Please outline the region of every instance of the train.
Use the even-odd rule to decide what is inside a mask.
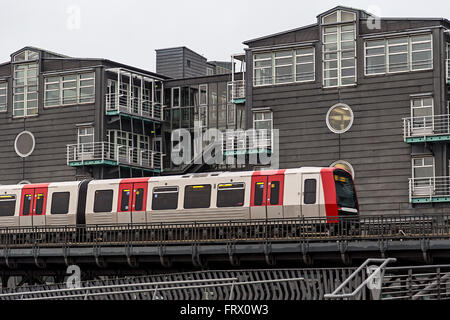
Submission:
[[[321,217],[330,218],[327,223],[336,223],[338,217],[359,217],[359,205],[352,175],[342,168],[331,168],[304,167],[292,169],[237,172],[217,172],[193,174],[178,176],[162,176],[105,180],[95,180],[19,185],[0,185],[0,228],[11,227],[79,226],[165,223],[249,220],[286,219]]]

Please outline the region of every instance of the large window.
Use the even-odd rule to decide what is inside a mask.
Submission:
[[[0,82],[0,112],[4,112],[7,111],[7,83],[5,82]]]
[[[38,113],[38,63],[31,63],[29,64],[14,65],[14,88],[13,92],[14,96],[13,101],[13,117],[23,117],[37,115]]]
[[[315,81],[315,61],[314,57],[315,53],[314,47],[302,47],[296,49],[273,51],[274,52],[259,53],[254,55],[254,85],[257,86],[278,84],[298,82],[311,81]]]
[[[193,186],[185,186],[184,207],[186,209],[210,208],[211,189],[211,185],[197,185]]]
[[[95,73],[82,73],[84,74],[79,74],[45,78],[45,107],[52,106],[67,105],[83,103],[90,103],[94,102],[95,96]]]
[[[177,209],[178,205],[178,187],[156,187],[153,189],[152,206],[152,210],[173,210]]]
[[[240,207],[244,205],[245,187],[245,183],[227,183],[223,184],[218,184],[217,201],[217,207]]]
[[[413,178],[417,179],[418,178],[430,178],[434,177],[434,157],[430,156],[425,156],[427,157],[421,157],[413,158],[412,163],[413,161]]]
[[[355,24],[351,24],[332,26],[323,26],[323,83],[324,87],[333,87],[351,85],[356,83],[356,39]]]
[[[15,213],[16,197],[15,195],[4,195],[0,196],[0,217],[3,217],[14,216]]]
[[[427,96],[429,97],[418,97],[411,99],[411,104],[412,128],[411,129],[413,134],[415,133],[419,134],[424,133],[424,130],[433,130],[433,116],[434,112],[433,103],[433,97]]]
[[[432,34],[420,34],[422,35],[407,36],[385,39],[369,40],[365,42],[365,61],[366,65],[365,70],[365,75],[371,75],[412,71],[432,69],[433,65],[432,50]]]
[[[67,214],[69,209],[70,192],[56,192],[58,193],[53,193],[52,198],[51,210],[51,214]]]

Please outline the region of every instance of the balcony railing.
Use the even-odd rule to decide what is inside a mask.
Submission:
[[[142,168],[160,172],[163,170],[162,165],[162,153],[150,150],[133,148],[127,146],[114,144],[106,142],[95,142],[93,143],[88,143],[68,145],[67,148],[67,163],[69,166],[96,165],[106,164],[111,165],[123,165]]]
[[[246,131],[226,132],[223,137],[223,151],[224,155],[249,154],[259,153],[263,152],[267,153],[271,153],[272,150],[273,140],[271,133],[265,130],[250,130]]]
[[[240,100],[245,99],[245,81],[243,80],[237,80],[229,83],[231,86],[232,102],[238,102],[235,100]]]
[[[156,103],[141,97],[131,97],[127,95],[123,94],[111,93],[113,94],[106,94],[106,110],[107,114],[116,113],[122,113],[147,119],[159,121],[163,121],[163,107],[160,103]]]
[[[406,118],[402,120],[404,120],[404,141],[409,143],[412,142],[440,141],[450,140],[450,114],[446,114],[444,115],[426,116]]]
[[[450,202],[450,177],[446,177],[412,178],[409,181],[409,192],[410,202],[418,203],[423,202]]]

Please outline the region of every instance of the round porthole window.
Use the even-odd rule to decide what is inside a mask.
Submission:
[[[17,135],[14,145],[16,153],[20,156],[20,157],[25,158],[32,154],[34,150],[35,146],[35,140],[34,136],[31,132],[27,131],[24,131]]]
[[[353,123],[354,116],[353,112],[349,106],[344,104],[337,104],[330,108],[327,114],[326,118],[326,122],[328,127],[332,132],[340,134],[344,133],[350,129]]]
[[[353,178],[355,177],[354,170],[351,164],[346,161],[339,160],[330,165],[331,168],[338,168],[343,169],[351,173]]]

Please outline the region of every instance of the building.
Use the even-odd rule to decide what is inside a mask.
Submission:
[[[362,10],[339,6],[317,15],[317,23],[245,41],[244,53],[233,55],[229,63],[210,61],[185,47],[156,50],[156,73],[104,59],[73,58],[30,47],[25,48],[11,55],[11,61],[0,65],[0,120],[4,143],[0,145],[0,183],[63,181],[75,179],[129,177],[222,170],[238,170],[264,167],[260,165],[239,164],[215,165],[197,164],[193,161],[179,166],[173,164],[169,156],[175,147],[169,138],[174,129],[183,128],[192,133],[197,129],[263,129],[273,134],[278,129],[280,169],[307,166],[341,166],[354,173],[362,214],[417,214],[445,212],[450,208],[450,121],[449,100],[450,22],[443,18],[378,18]],[[255,147],[246,135],[243,139],[233,138],[230,148],[223,140],[223,154],[227,155],[275,152],[273,137]],[[237,73],[235,61],[241,61],[244,67]]]

